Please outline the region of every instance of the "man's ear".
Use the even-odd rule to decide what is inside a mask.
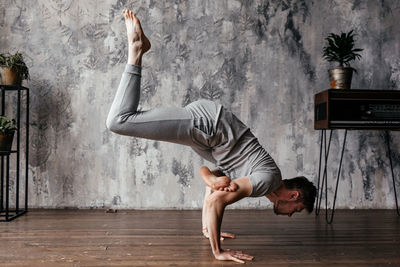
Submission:
[[[299,191],[293,190],[294,191],[290,191],[289,197],[289,201],[296,201],[300,198],[300,194]]]

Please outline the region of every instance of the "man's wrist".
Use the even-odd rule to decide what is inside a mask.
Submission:
[[[215,250],[213,249],[212,251],[214,256],[217,256],[221,254],[222,249],[220,248],[216,249]]]

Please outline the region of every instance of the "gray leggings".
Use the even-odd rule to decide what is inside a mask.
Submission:
[[[204,133],[204,137],[209,138],[216,130],[212,127],[214,123],[213,112],[207,111],[202,115],[194,116],[189,106],[196,103],[192,103],[185,107],[161,107],[155,108],[145,111],[137,111],[140,95],[141,67],[139,66],[127,64],[126,66],[106,121],[107,128],[116,133],[123,135],[175,143],[190,146],[198,153],[209,161],[215,162],[210,156],[211,148],[208,142],[202,142],[202,133]],[[213,106],[216,111],[216,105],[210,101],[207,104],[212,108]],[[203,110],[207,109],[207,105],[203,105],[202,109]],[[200,125],[202,131],[198,131]]]

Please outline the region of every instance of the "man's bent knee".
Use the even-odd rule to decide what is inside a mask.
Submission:
[[[112,117],[108,117],[106,121],[106,125],[107,129],[108,129],[113,132],[118,134],[122,134],[123,132],[122,125],[124,120],[123,119],[121,116],[116,116]]]

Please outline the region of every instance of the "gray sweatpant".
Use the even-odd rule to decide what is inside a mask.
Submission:
[[[107,128],[118,134],[149,139],[170,142],[190,146],[199,154],[206,159],[215,163],[211,155],[211,146],[208,140],[215,132],[215,124],[218,105],[210,101],[196,101],[185,107],[159,107],[144,111],[137,111],[140,97],[141,67],[139,66],[127,64],[108,115],[106,123]],[[196,115],[195,113],[190,111],[193,105],[201,105],[201,108],[197,107],[196,110],[202,110],[201,114]]]

